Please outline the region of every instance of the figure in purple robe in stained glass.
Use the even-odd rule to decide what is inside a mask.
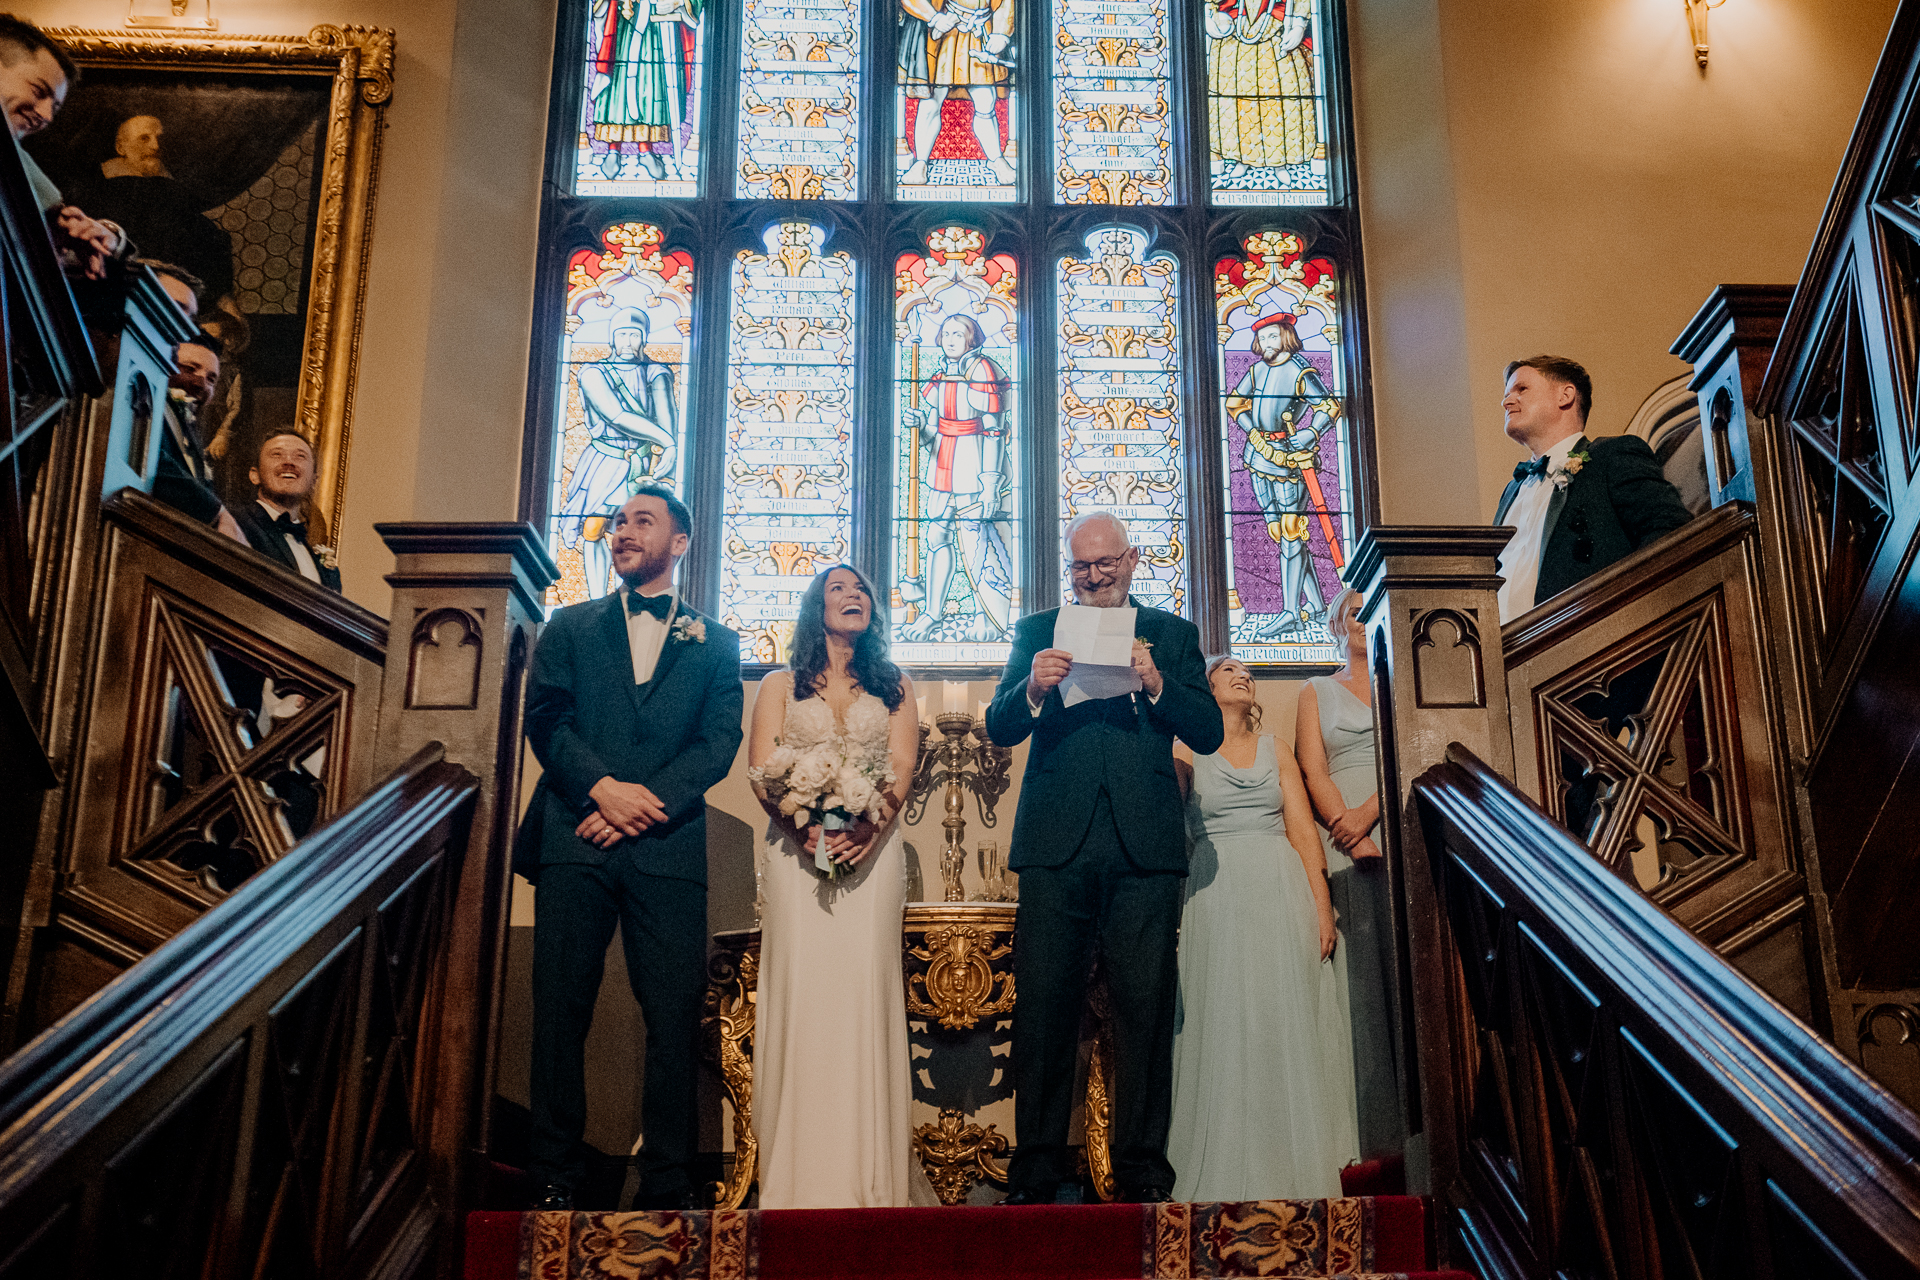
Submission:
[[[606,537],[610,518],[641,484],[654,479],[670,482],[677,455],[678,432],[672,367],[652,360],[644,351],[648,323],[643,311],[627,307],[610,324],[611,356],[582,366],[578,381],[591,440],[576,464],[561,510],[561,534],[569,547],[581,542],[588,596],[595,599],[608,592],[612,558]]]
[[[1017,179],[1012,166],[1004,157],[996,103],[1006,97],[1013,63],[1014,0],[901,0],[900,70],[906,96],[919,101],[913,128],[913,162],[900,179],[902,185],[928,184],[928,161],[941,128],[944,102],[950,94],[967,94],[973,102],[973,131],[996,181],[1009,186]]]
[[[982,641],[1002,640],[1010,624],[1011,571],[1000,523],[1006,518],[1007,487],[1004,405],[1010,407],[1007,376],[983,350],[987,335],[972,316],[952,315],[942,322],[937,336],[943,359],[920,390],[921,407],[902,411],[903,424],[920,433],[931,462],[921,473],[925,573],[900,583],[901,598],[921,606],[920,616],[905,634],[918,641],[937,637],[958,574],[965,574],[973,615],[963,639]]]
[[[692,90],[698,76],[698,26],[706,0],[607,0],[592,69],[607,80],[591,97],[591,134],[595,149],[608,148],[600,166],[609,179],[619,176],[623,155],[635,157],[645,176],[658,180],[667,176],[663,155],[671,158],[679,177],[693,176],[682,171],[681,156]]]
[[[1242,459],[1281,560],[1281,609],[1263,622],[1254,639],[1274,641],[1287,633],[1312,626],[1324,612],[1323,594],[1311,563],[1308,544],[1311,516],[1328,512],[1317,473],[1320,436],[1333,427],[1340,410],[1338,401],[1329,395],[1317,370],[1302,357],[1295,315],[1282,312],[1263,316],[1253,325],[1252,344],[1258,359],[1225,398],[1225,410],[1247,433]]]

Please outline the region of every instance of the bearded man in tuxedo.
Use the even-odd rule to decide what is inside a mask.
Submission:
[[[1050,1203],[1075,1170],[1067,1142],[1087,976],[1097,950],[1112,994],[1115,1066],[1111,1151],[1121,1198],[1135,1202],[1167,1201],[1175,1178],[1165,1153],[1170,1124],[1177,938],[1188,859],[1183,807],[1171,750],[1176,737],[1200,755],[1217,751],[1223,739],[1223,717],[1208,688],[1197,628],[1175,614],[1142,605],[1128,593],[1140,554],[1121,519],[1096,511],[1069,524],[1066,541],[1075,600],[1087,607],[1137,609],[1132,664],[1143,687],[1134,693],[1067,704],[1059,687],[1074,666],[1070,652],[1052,647],[1058,609],[1032,614],[1016,624],[1014,645],[985,722],[991,740],[1008,748],[1032,735],[1007,865],[1020,873],[1019,935],[1014,957],[1016,989],[1012,1050],[1017,1148],[1009,1172],[1009,1204]]]
[[[314,490],[317,474],[313,449],[302,434],[282,430],[263,440],[248,478],[255,487],[256,501],[245,505],[234,515],[249,544],[259,553],[312,582],[338,593],[341,587],[340,574],[332,547],[312,545],[302,513]]]
[[[696,1093],[699,1021],[705,988],[707,925],[705,792],[726,776],[743,738],[739,635],[686,605],[674,589],[674,569],[689,545],[692,517],[665,486],[644,485],[615,512],[607,535],[619,591],[559,610],[548,623],[532,657],[526,712],[527,738],[545,771],[516,839],[514,869],[536,883],[531,1098],[536,1209],[569,1209],[586,1171],[580,1142],[586,1118],[584,1049],[608,948],[618,926],[629,978],[646,1026],[642,1106],[641,1181],[636,1208],[701,1208],[690,1177],[697,1140]]]

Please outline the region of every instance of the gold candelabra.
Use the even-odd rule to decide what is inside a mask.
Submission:
[[[906,821],[918,822],[935,788],[945,785],[945,815],[942,824],[947,836],[940,863],[945,902],[965,901],[961,877],[966,858],[964,804],[965,793],[973,793],[982,826],[995,828],[997,801],[1008,789],[1012,750],[994,745],[986,735],[984,723],[967,712],[944,711],[933,718],[940,740],[933,740],[933,730],[924,722],[919,725],[919,748]],[[989,891],[1005,891],[1004,874],[992,876]]]

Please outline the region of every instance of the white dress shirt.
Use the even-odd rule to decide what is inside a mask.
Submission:
[[[1504,581],[1497,596],[1502,624],[1532,609],[1538,585],[1540,563],[1544,548],[1545,520],[1555,489],[1550,475],[1563,466],[1582,436],[1576,432],[1551,446],[1545,455],[1549,474],[1525,479],[1505,514],[1503,523],[1516,527],[1516,532],[1499,557],[1499,572]]]
[[[302,577],[317,584],[321,582],[321,576],[305,540],[290,533],[282,534],[294,558],[298,571]],[[262,499],[257,499],[258,504],[267,514],[271,521],[283,514],[282,510]]]
[[[648,612],[628,612],[628,596],[633,593],[630,588],[624,586],[620,589],[621,607],[626,616],[627,630],[635,684],[645,684],[651,680],[666,639],[670,625],[677,611],[677,598],[670,607],[667,621],[658,619]],[[659,598],[642,594],[642,599]],[[673,599],[675,594],[669,591],[668,598]]]

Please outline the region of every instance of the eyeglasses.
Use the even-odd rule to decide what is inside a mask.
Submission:
[[[1069,568],[1073,577],[1078,578],[1090,576],[1097,569],[1102,576],[1113,576],[1127,560],[1127,554],[1119,556],[1111,556],[1091,561],[1074,560],[1069,562]]]

